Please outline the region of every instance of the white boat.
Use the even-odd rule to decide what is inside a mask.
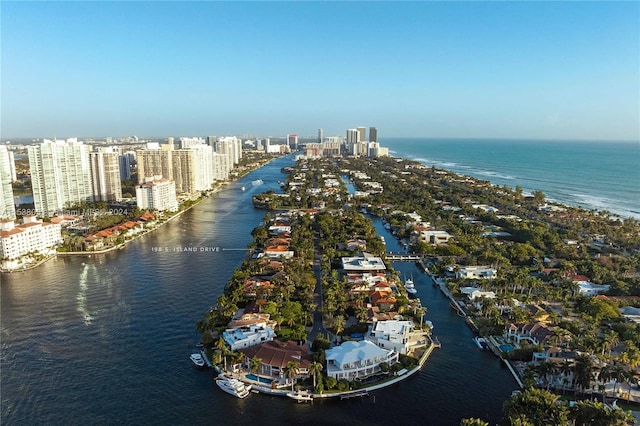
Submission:
[[[251,182],[254,186],[260,185],[264,183],[262,179],[258,179]]]
[[[242,188],[242,191],[245,191],[246,190],[245,186],[242,186],[241,190]]]
[[[246,385],[242,382],[236,379],[230,378],[223,379],[223,378],[216,379],[216,384],[224,391],[239,398],[246,398],[249,394],[251,389],[251,385]]]
[[[295,400],[299,403],[304,402],[311,402],[313,401],[313,397],[309,394],[305,392],[289,392],[291,393],[287,393],[287,396]]]
[[[485,338],[481,337],[478,336],[478,337],[473,338],[473,340],[476,345],[481,350],[485,350],[487,347],[487,343]]]
[[[408,279],[406,279],[405,283],[405,287],[408,293],[412,295],[416,294],[417,292],[417,290],[414,285],[412,278]]]
[[[205,366],[205,361],[203,357],[200,353],[194,353],[190,355],[190,359],[191,361],[196,367],[201,368]]]

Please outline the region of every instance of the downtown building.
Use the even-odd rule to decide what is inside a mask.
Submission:
[[[93,198],[92,192],[89,153],[89,148],[76,138],[65,140],[45,140],[40,144],[28,147],[28,153],[31,172],[33,194],[36,214],[43,216],[52,216],[58,211],[82,202],[91,202]]]
[[[0,146],[0,219],[7,219],[14,220],[16,217],[16,213],[11,182],[15,180],[12,176],[12,167],[13,160],[6,146]],[[15,175],[15,167],[14,163],[13,172]]]

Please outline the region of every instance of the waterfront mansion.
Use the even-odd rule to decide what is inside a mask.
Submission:
[[[275,333],[272,327],[262,324],[254,324],[244,327],[230,328],[224,331],[222,337],[231,350],[236,350],[245,348],[259,344],[271,341],[275,338]]]
[[[360,341],[347,341],[338,346],[326,350],[327,375],[336,379],[346,379],[351,381],[359,377],[364,377],[381,371],[380,364],[385,363],[392,365],[398,361],[399,353],[393,350],[384,349],[371,342],[366,340]]]

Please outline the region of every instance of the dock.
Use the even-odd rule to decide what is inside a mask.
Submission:
[[[212,364],[208,358],[204,350],[201,350],[200,352],[204,360],[207,367],[210,368],[212,367]]]
[[[340,398],[341,400],[354,398],[359,397],[369,396],[369,395],[368,391],[364,390],[366,391],[353,392],[355,393],[341,395]]]

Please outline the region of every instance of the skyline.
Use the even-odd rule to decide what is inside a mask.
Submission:
[[[2,62],[0,136],[4,139],[25,137],[205,135],[245,134],[283,136],[289,133],[312,136],[321,127],[326,136],[340,135],[357,126],[377,126],[380,137],[488,138],[599,140],[640,140],[640,6],[637,2],[591,3],[553,3],[299,2],[155,2],[113,3],[3,2],[1,8]]]

